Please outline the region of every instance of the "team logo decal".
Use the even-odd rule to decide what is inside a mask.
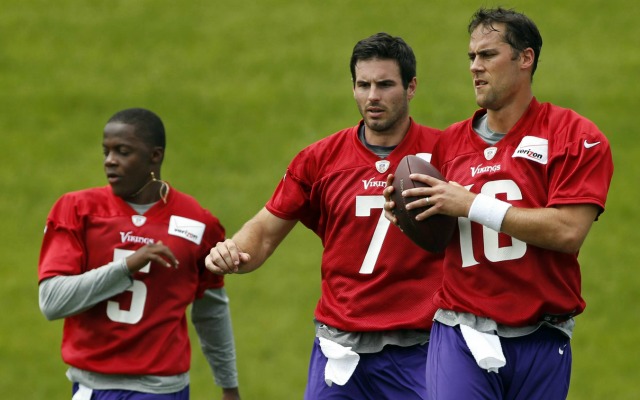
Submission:
[[[495,147],[489,147],[484,150],[484,155],[486,160],[490,160],[495,156],[497,152],[497,148]]]
[[[170,218],[168,234],[184,238],[199,245],[203,237],[205,228],[205,224],[201,222],[183,217],[172,215]]]
[[[548,140],[543,138],[531,136],[525,136],[516,149],[512,156],[513,158],[518,157],[524,158],[538,163],[546,165],[548,161]]]
[[[385,173],[388,169],[390,165],[390,162],[386,160],[380,160],[382,161],[377,161],[375,164],[376,168],[379,173]]]
[[[145,224],[147,218],[141,215],[134,215],[131,217],[133,224],[137,227],[139,227]]]

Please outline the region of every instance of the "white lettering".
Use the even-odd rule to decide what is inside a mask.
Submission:
[[[372,178],[367,181],[368,180],[362,180],[364,187],[365,190],[371,187],[380,187],[385,188],[386,186],[386,182],[384,181],[376,181],[372,180],[375,178]]]
[[[500,171],[501,167],[500,165],[486,166],[484,166],[481,164],[476,167],[471,167],[471,171],[472,177],[476,176],[477,174],[488,173],[494,173]]]
[[[132,231],[128,231],[130,232],[120,232],[121,238],[121,242],[124,243],[128,242],[131,243],[137,243],[150,244],[154,243],[154,239],[137,236],[132,235]]]

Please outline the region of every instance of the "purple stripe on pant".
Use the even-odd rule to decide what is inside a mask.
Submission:
[[[429,352],[427,364],[427,384],[430,400],[517,400],[554,400],[566,399],[569,387],[572,359],[570,339],[558,330],[547,327],[542,327],[533,333],[522,337],[512,338],[500,338],[503,352],[506,359],[506,366],[500,368],[499,373],[491,373],[478,366],[463,338],[459,326],[451,327],[435,321],[431,331]]]
[[[427,344],[404,347],[389,345],[385,346],[381,352],[368,354],[364,353],[360,354],[360,361],[349,381],[343,387],[334,383],[331,387],[326,384],[324,377],[324,371],[327,359],[322,352],[317,337],[314,342],[309,368],[308,379],[304,400],[348,399],[405,400],[426,400],[425,373],[427,354]]]

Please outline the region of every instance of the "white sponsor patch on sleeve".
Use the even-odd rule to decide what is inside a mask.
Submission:
[[[184,238],[199,245],[201,242],[205,228],[205,224],[201,222],[183,217],[172,215],[170,219],[168,234]]]
[[[521,157],[546,165],[548,161],[548,140],[543,138],[532,136],[525,136],[516,149],[512,157]]]

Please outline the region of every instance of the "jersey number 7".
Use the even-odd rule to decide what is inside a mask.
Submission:
[[[371,274],[377,261],[381,248],[390,225],[390,221],[384,216],[384,212],[381,212],[374,232],[367,250],[367,252],[360,269],[358,273],[365,274]],[[356,217],[371,217],[371,209],[383,209],[384,203],[384,196],[356,196]]]

